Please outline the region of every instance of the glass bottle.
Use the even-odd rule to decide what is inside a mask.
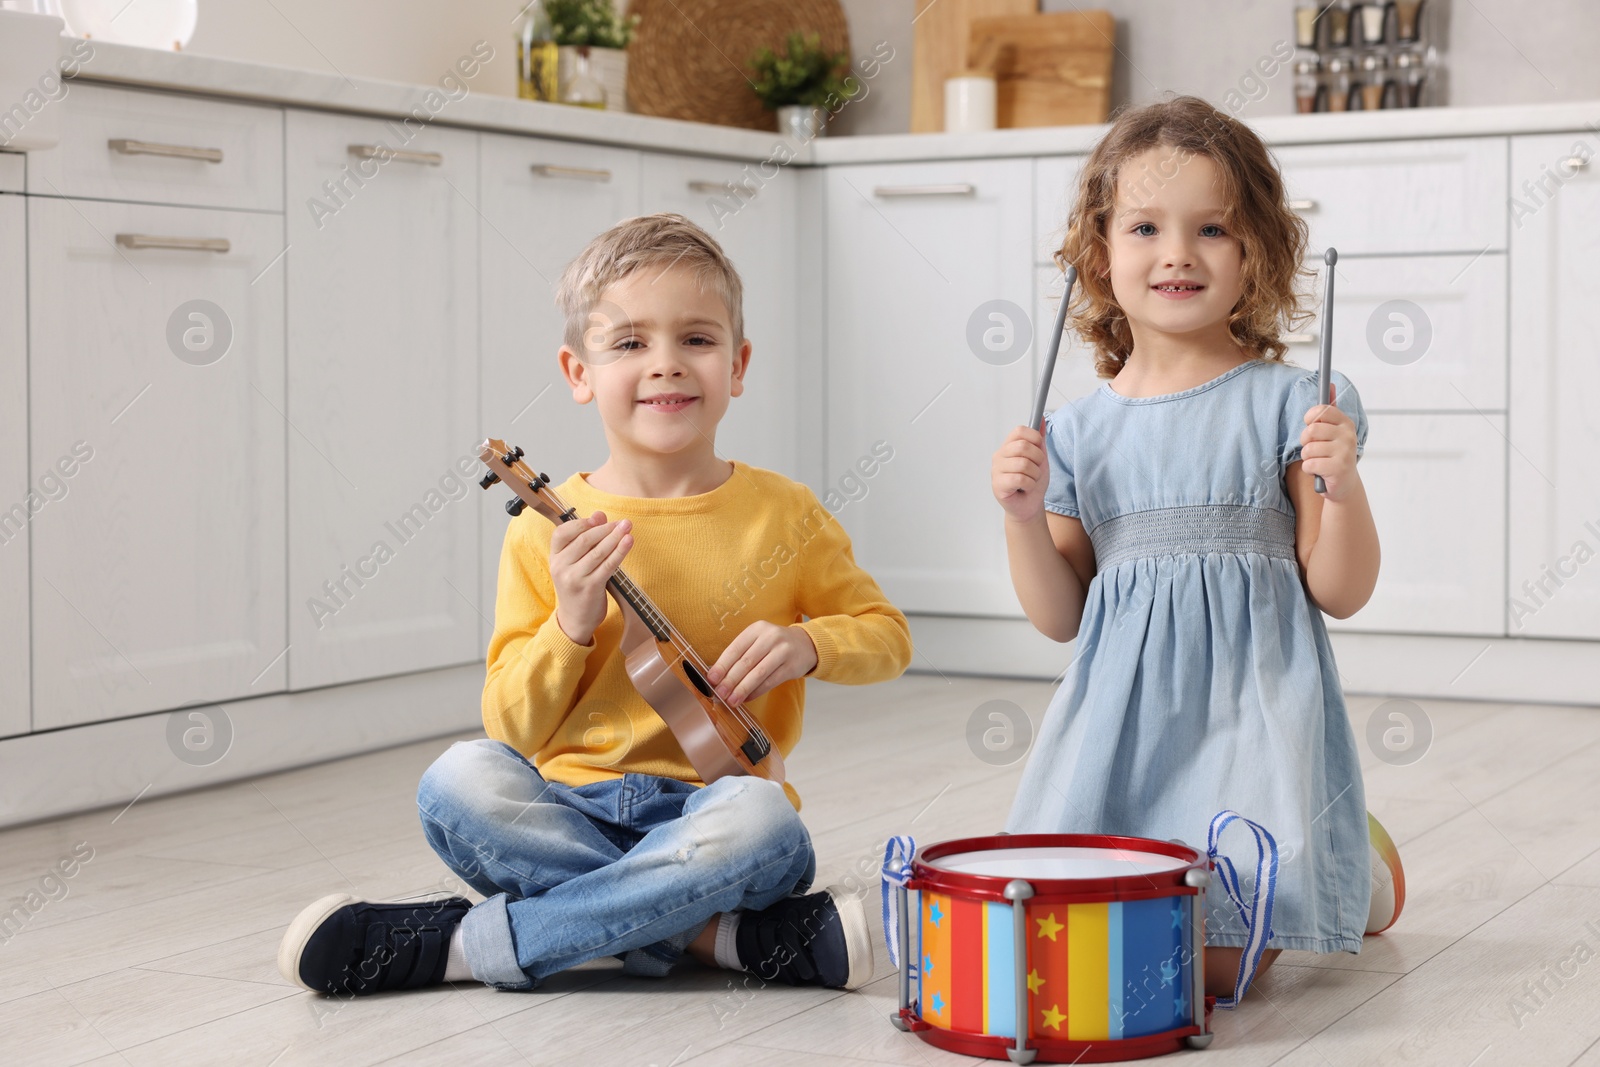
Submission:
[[[1295,23],[1296,47],[1304,49],[1316,49],[1317,43],[1320,8],[1317,0],[1297,0],[1294,13]]]
[[[1385,31],[1389,12],[1392,5],[1388,0],[1364,0],[1356,11],[1355,22],[1355,29],[1361,45],[1367,47],[1382,45],[1385,40]]]
[[[1423,12],[1425,0],[1395,0],[1396,12],[1396,40],[1403,42],[1415,42],[1421,39]]]
[[[1294,69],[1295,73],[1294,84],[1297,113],[1311,113],[1326,110],[1326,95],[1319,82],[1321,64],[1319,58],[1309,57],[1296,61]]]
[[[1351,43],[1351,0],[1332,0],[1324,10],[1324,19],[1328,22],[1325,32],[1327,48],[1348,48]]]
[[[1348,110],[1352,89],[1352,81],[1350,71],[1350,61],[1345,56],[1333,56],[1328,59],[1326,69],[1327,111],[1332,112],[1342,112]]]
[[[1422,63],[1422,53],[1409,49],[1395,55],[1395,80],[1400,91],[1400,107],[1422,107],[1422,87],[1427,83],[1427,70]]]
[[[1388,57],[1380,53],[1365,53],[1359,58],[1359,94],[1362,111],[1381,110],[1385,102],[1386,91],[1389,81],[1389,64]]]
[[[525,10],[517,31],[518,95],[524,99],[553,102],[558,99],[557,71],[558,51],[550,18],[541,0],[534,0]]]
[[[560,99],[562,103],[601,109],[606,108],[607,96],[605,88],[590,72],[590,48],[586,45],[576,47],[576,60],[573,75],[562,89]]]

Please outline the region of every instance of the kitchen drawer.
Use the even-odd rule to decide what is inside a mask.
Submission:
[[[1034,162],[1034,199],[1035,263],[1050,265],[1065,236],[1068,212],[1077,193],[1076,185],[1084,158],[1080,156],[1037,157]]]
[[[22,192],[25,188],[25,154],[0,151],[0,192]]]
[[[1487,137],[1398,142],[1287,146],[1273,149],[1285,179],[1291,201],[1310,226],[1311,246],[1318,256],[1331,244],[1342,254],[1481,252],[1507,248],[1507,139]]]
[[[1503,411],[1506,407],[1507,331],[1506,254],[1341,258],[1336,269],[1333,365],[1351,378],[1368,410],[1411,411]],[[1317,366],[1324,264],[1316,260],[1316,318],[1300,327],[1285,359],[1309,368]]]
[[[283,211],[283,121],[280,109],[81,84],[57,106],[63,107],[61,144],[52,149],[33,152],[28,170],[28,193],[35,195],[273,211]],[[210,159],[153,153],[212,152]],[[111,142],[128,142],[122,150],[111,147]]]

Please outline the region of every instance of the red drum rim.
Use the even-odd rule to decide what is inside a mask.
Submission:
[[[1080,834],[1004,834],[944,841],[921,847],[913,858],[908,890],[958,891],[983,900],[1005,901],[1004,889],[1013,877],[956,871],[938,867],[937,860],[964,853],[1042,848],[1086,848],[1130,851],[1164,855],[1184,862],[1171,870],[1098,878],[1049,878],[1023,879],[1033,888],[1032,902],[1077,903],[1120,900],[1133,900],[1196,894],[1200,891],[1186,882],[1189,870],[1209,870],[1209,860],[1196,849],[1174,842],[1118,835]]]

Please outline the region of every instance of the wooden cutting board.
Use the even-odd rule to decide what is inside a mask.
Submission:
[[[1108,119],[1114,50],[1115,20],[1109,11],[1092,10],[972,19],[967,50],[971,55],[988,39],[998,43],[996,67],[997,126],[1002,128],[1105,123]]]
[[[913,82],[911,132],[939,132],[943,130],[944,81],[965,72],[970,24],[974,18],[993,16],[1030,16],[1038,11],[1038,0],[915,0],[915,13],[913,21]]]

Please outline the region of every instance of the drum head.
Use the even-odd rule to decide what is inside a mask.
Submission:
[[[1179,857],[1123,848],[1048,846],[1044,847],[1002,848],[963,852],[941,856],[927,864],[933,868],[958,874],[1033,881],[1097,879],[1146,876],[1188,868],[1193,862]]]

